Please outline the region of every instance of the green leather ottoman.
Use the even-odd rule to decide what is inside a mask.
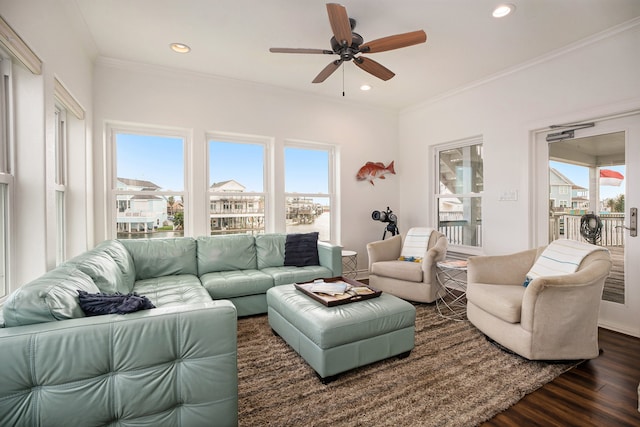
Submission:
[[[324,305],[303,294],[292,285],[281,285],[269,289],[266,294],[268,310],[268,320],[273,331],[281,337],[313,368],[324,383],[331,381],[338,374],[354,368],[394,356],[407,357],[414,346],[414,336],[416,311],[412,304],[386,293],[376,298],[330,307]]]

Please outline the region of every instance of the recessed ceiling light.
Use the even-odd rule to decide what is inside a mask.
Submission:
[[[178,53],[186,53],[190,52],[191,48],[187,45],[182,43],[170,43],[170,48],[174,51]]]
[[[501,18],[506,16],[513,12],[515,10],[515,6],[512,4],[501,4],[494,9],[492,13],[492,16],[496,18]]]
[[[360,86],[360,89],[363,91],[367,91],[372,89],[372,86],[368,84],[364,84]]]

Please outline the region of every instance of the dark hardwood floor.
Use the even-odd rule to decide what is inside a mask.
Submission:
[[[640,426],[640,412],[638,412],[638,394],[637,389],[640,382],[640,339],[600,328],[599,337],[601,352],[600,357],[585,362],[534,392],[526,396],[513,406],[482,425],[484,427],[563,426],[597,427],[620,426]]]

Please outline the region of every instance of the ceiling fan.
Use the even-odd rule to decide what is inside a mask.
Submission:
[[[326,4],[329,19],[333,34],[330,40],[331,49],[288,48],[270,48],[270,52],[280,53],[322,54],[337,55],[341,57],[327,65],[314,79],[312,83],[320,83],[326,80],[343,62],[352,60],[361,69],[385,81],[391,79],[395,74],[384,66],[373,60],[358,54],[381,52],[410,46],[426,42],[426,33],[422,30],[388,36],[365,43],[363,37],[353,31],[356,24],[355,19],[349,18],[345,7],[335,3]]]

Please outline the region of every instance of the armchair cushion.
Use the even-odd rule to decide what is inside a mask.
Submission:
[[[516,285],[505,285],[483,284],[477,283],[467,289],[467,298],[480,308],[509,323],[518,323],[521,321],[522,301],[525,290],[524,287]]]
[[[371,273],[381,276],[388,277],[392,277],[399,280],[414,282],[422,282],[423,278],[423,273],[421,263],[412,263],[398,260],[396,261],[379,262],[372,264]]]
[[[564,239],[560,239],[551,242],[544,250],[535,262],[527,274],[523,285],[526,287],[534,278],[545,276],[556,276],[573,273],[577,270],[584,258],[591,253],[597,250],[606,250],[605,248],[577,241]]]
[[[422,260],[427,249],[430,237],[433,230],[432,228],[420,227],[413,227],[408,231],[403,244],[400,256],[401,260],[409,259],[416,260]]]

